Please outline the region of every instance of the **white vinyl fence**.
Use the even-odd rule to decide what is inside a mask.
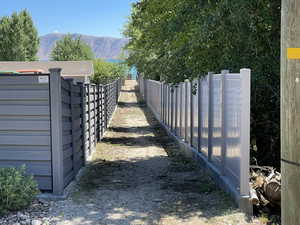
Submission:
[[[165,127],[170,134],[176,138],[179,142],[184,144],[203,165],[212,171],[214,176],[220,185],[226,189],[235,199],[242,209],[247,211],[251,210],[249,202],[249,163],[250,129],[250,75],[251,73],[249,69],[241,69],[239,73],[231,73],[225,70],[218,74],[210,73],[206,76],[190,82],[183,82],[175,86],[151,80],[146,80],[139,76],[139,86],[141,94],[148,106],[157,118]]]

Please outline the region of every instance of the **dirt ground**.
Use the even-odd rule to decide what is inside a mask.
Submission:
[[[258,220],[251,223],[247,223],[243,215],[233,204],[231,199],[216,187],[210,178],[200,169],[190,162],[186,160],[177,153],[178,148],[160,127],[158,123],[142,102],[138,100],[135,81],[127,81],[122,91],[120,102],[111,122],[110,127],[103,140],[98,146],[91,162],[78,184],[76,189],[67,200],[55,202],[50,211],[52,224],[65,225],[145,225],[194,225],[209,224],[213,225],[230,224],[235,225],[240,224],[265,224]]]

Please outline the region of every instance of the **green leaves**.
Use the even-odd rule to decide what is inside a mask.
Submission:
[[[62,40],[57,41],[54,48],[51,53],[51,59],[55,61],[75,61],[86,60],[90,60],[94,59],[94,55],[90,47],[80,39],[80,37],[73,39],[71,35],[69,34],[64,36]]]
[[[37,31],[34,25],[31,16],[25,9],[19,13],[14,13],[9,17],[4,17],[0,18],[0,61],[32,61],[36,60],[36,55],[38,50],[39,44],[39,40]]]
[[[98,59],[94,60],[94,74],[92,78],[92,82],[95,83],[103,84],[107,84],[115,80],[128,75],[129,73],[129,67],[125,66],[127,65],[123,63],[115,63],[107,62],[101,59]]]
[[[33,180],[33,176],[26,175],[25,170],[25,166],[20,167],[19,169],[15,168],[0,168],[0,215],[4,214],[8,212],[22,209],[25,207],[29,206],[39,192],[36,181]]]
[[[130,40],[127,46],[129,54],[127,61],[130,65],[135,65],[139,73],[147,78],[158,80],[160,79],[170,83],[175,83],[205,75],[210,71],[218,72],[225,68],[233,72],[238,72],[240,68],[250,68],[252,72],[252,119],[251,123],[252,129],[252,138],[257,139],[259,154],[253,155],[261,160],[260,162],[265,165],[272,161],[279,161],[279,119],[279,95],[280,55],[280,0],[255,0],[251,1],[239,0],[219,0],[215,1],[201,0],[141,0],[133,6],[132,13],[124,33]]]

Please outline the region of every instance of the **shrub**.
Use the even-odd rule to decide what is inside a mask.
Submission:
[[[121,62],[117,63],[107,62],[101,59],[98,59],[94,60],[94,74],[92,78],[92,82],[94,83],[103,84],[107,84],[112,82],[117,79],[127,76],[129,74],[129,70],[128,66]]]
[[[0,214],[4,214],[8,212],[8,211],[12,211],[19,210],[26,207],[30,205],[35,198],[39,191],[36,181],[33,180],[33,176],[25,175],[25,165],[20,168],[0,168]]]

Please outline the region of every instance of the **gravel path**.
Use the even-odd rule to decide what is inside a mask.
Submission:
[[[193,163],[189,162],[176,153],[177,147],[168,137],[148,110],[138,99],[135,89],[136,81],[127,81],[121,95],[119,106],[113,117],[110,128],[102,142],[98,146],[92,161],[77,186],[77,190],[65,201],[54,202],[50,210],[49,215],[53,224],[60,225],[125,225],[129,224],[136,225],[148,224],[167,225],[235,224],[246,224],[243,214],[236,209],[229,197],[218,189],[202,170],[196,167]],[[257,221],[251,224],[261,224]]]

